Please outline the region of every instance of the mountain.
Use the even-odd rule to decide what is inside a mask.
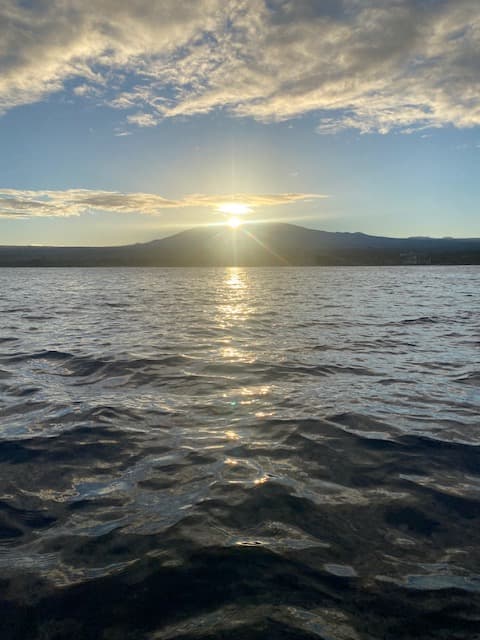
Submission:
[[[410,264],[480,264],[480,238],[455,239],[451,238],[438,239],[426,237],[394,238],[367,235],[362,233],[345,233],[321,231],[284,223],[265,223],[261,224],[246,224],[235,230],[225,226],[198,227],[161,239],[145,243],[115,247],[76,247],[0,246],[0,266],[225,266],[230,265],[249,266],[290,265],[387,265]]]

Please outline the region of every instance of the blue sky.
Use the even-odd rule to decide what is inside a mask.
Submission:
[[[224,202],[244,202],[250,209],[244,220],[281,220],[321,229],[389,235],[480,236],[479,196],[480,140],[480,8],[476,1],[354,0],[321,3],[304,0],[244,0],[183,2],[39,1],[33,5],[8,0],[0,6],[6,38],[0,39],[0,244],[118,244],[148,240],[193,226],[223,221],[218,209]]]

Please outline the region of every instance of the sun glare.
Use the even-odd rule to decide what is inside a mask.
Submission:
[[[235,216],[234,216],[229,219],[228,219],[227,223],[231,228],[235,229],[239,227],[242,223],[242,220],[239,218]]]
[[[252,211],[251,207],[243,203],[235,202],[227,202],[219,205],[218,207],[218,211],[234,216],[240,215],[244,215],[249,213]]]

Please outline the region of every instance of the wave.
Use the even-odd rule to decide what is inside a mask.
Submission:
[[[0,304],[0,615],[3,640],[131,638],[135,640],[212,638],[237,640],[297,638],[453,640],[477,637],[480,606],[480,554],[477,535],[480,522],[480,400],[478,394],[478,272],[474,270],[344,270],[290,270],[267,270],[220,270],[109,270],[107,288],[103,270],[23,271],[0,279],[5,294]],[[466,292],[472,293],[467,311],[464,307]]]

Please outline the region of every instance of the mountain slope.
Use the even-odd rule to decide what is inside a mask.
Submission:
[[[236,230],[225,226],[199,227],[165,238],[145,243],[115,247],[36,247],[0,246],[0,266],[185,266],[264,265],[321,265],[430,264],[480,264],[480,239],[389,238],[358,233],[337,233],[310,229],[292,224],[279,223],[246,224]]]

